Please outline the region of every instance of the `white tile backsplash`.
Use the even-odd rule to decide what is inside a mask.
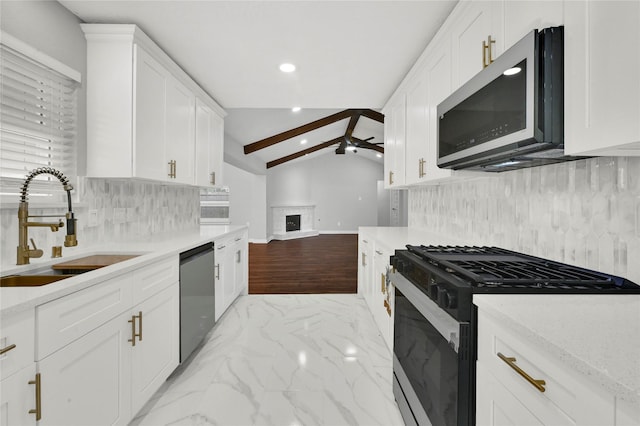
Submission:
[[[494,174],[431,186],[414,187],[409,190],[409,226],[462,238],[475,245],[493,245],[622,276],[640,284],[640,175],[640,157],[599,157],[589,159]]]
[[[198,228],[200,213],[200,196],[198,187],[165,184],[146,181],[87,178],[80,178],[75,191],[80,204],[74,208],[77,220],[77,240],[84,247],[117,241],[131,241],[154,234],[167,233]],[[18,240],[17,208],[0,208],[1,268],[15,266]],[[29,235],[44,252],[44,257],[50,257],[52,245],[63,245],[66,229],[62,228],[57,232],[52,232],[48,229],[30,228]],[[66,212],[66,205],[62,202],[59,208],[49,208],[45,209],[30,207],[30,215],[57,214],[63,216]],[[97,212],[97,226],[89,226],[89,210]],[[74,249],[63,248],[63,255]]]

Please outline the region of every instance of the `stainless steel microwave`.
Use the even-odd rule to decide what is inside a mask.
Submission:
[[[494,171],[503,171],[583,158],[564,156],[564,100],[563,27],[553,27],[533,31],[502,54],[493,62],[438,105],[438,166],[442,168]]]

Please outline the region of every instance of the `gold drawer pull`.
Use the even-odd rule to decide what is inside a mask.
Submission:
[[[15,348],[16,348],[16,344],[12,344],[4,348],[0,349],[0,355],[2,355],[11,350]]]
[[[539,392],[545,392],[545,388],[546,382],[543,380],[534,379],[523,370],[516,365],[516,357],[507,357],[498,351],[497,356],[510,366],[514,370],[521,376],[536,388]]]
[[[41,376],[39,372],[35,376],[35,380],[31,380],[27,383],[35,385],[35,400],[36,408],[29,410],[28,414],[36,414],[36,421],[40,421],[42,417],[41,402]]]

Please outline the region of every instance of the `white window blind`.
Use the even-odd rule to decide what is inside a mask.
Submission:
[[[19,184],[28,172],[36,168],[46,166],[60,170],[65,176],[72,178],[76,176],[77,102],[78,82],[32,59],[5,45],[0,45],[0,174],[3,189]],[[55,177],[44,174],[35,178],[43,183],[50,180],[58,181]]]

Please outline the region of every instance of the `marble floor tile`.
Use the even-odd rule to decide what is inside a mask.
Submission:
[[[356,295],[251,295],[239,297],[225,313],[193,357],[177,369],[130,425],[336,425],[403,425],[391,388],[392,368],[391,354],[377,330],[374,321],[363,300]]]

